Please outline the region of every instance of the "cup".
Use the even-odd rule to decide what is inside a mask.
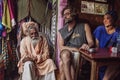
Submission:
[[[112,47],[111,50],[112,53],[116,53],[117,55],[117,47]]]
[[[91,53],[95,53],[97,50],[97,48],[91,48],[87,50]]]

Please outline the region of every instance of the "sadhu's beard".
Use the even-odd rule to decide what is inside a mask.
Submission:
[[[32,37],[32,42],[34,48],[38,43],[39,41],[39,38],[38,37],[34,37],[33,39]]]

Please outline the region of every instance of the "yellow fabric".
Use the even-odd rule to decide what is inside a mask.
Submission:
[[[3,11],[2,23],[5,27],[7,31],[8,34],[11,30],[12,28],[12,26],[10,16],[9,8],[8,5],[7,0],[3,0],[4,2],[3,1],[3,6],[4,10],[3,8],[4,13]]]

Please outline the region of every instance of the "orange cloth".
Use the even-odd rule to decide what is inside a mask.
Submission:
[[[55,64],[54,63],[49,57],[49,52],[47,40],[45,36],[44,35],[40,35],[40,38],[42,38],[39,43],[39,45],[38,43],[34,49],[32,42],[31,44],[31,40],[29,36],[26,37],[22,39],[20,46],[21,59],[20,60],[18,64],[19,69],[19,73],[22,73],[23,71],[23,67],[24,63],[22,63],[22,60],[27,56],[28,56],[34,60],[37,56],[39,58],[40,55],[42,57],[42,61],[39,62],[41,63],[37,63],[37,61],[34,61],[37,71],[39,74],[40,75],[44,75],[50,72],[55,70],[56,68]]]

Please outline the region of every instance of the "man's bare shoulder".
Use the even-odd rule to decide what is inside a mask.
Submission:
[[[87,23],[84,23],[85,27],[89,27],[91,26]]]

